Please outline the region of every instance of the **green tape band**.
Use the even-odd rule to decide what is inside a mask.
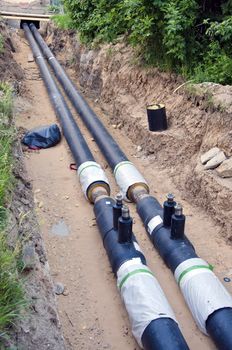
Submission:
[[[199,269],[207,269],[212,271],[213,270],[213,266],[211,265],[194,265],[196,266],[192,266],[183,271],[180,275],[178,279],[178,285],[180,285],[180,283],[184,276],[188,273],[194,270]]]
[[[135,274],[145,273],[153,276],[154,277],[153,273],[150,271],[146,269],[139,269],[135,270],[127,274],[122,280],[119,285],[119,289],[121,290],[121,289],[124,284],[128,279],[129,278],[132,276],[137,275]]]

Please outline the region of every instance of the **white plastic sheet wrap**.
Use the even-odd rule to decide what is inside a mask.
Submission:
[[[159,318],[170,318],[176,321],[174,314],[159,284],[148,267],[142,263],[138,257],[123,264],[117,272],[117,280],[118,286],[132,325],[132,332],[138,343],[142,348],[142,335],[146,328],[150,323],[152,321]]]
[[[95,162],[91,161],[88,161],[81,164],[78,169],[78,174],[79,180],[81,184],[82,189],[87,199],[88,199],[87,194],[89,193],[87,193],[89,186],[95,182],[99,182],[100,181],[105,183],[109,185],[109,182],[105,174],[105,173],[99,164]]]
[[[194,259],[189,259],[179,265],[175,271],[175,277],[183,293],[185,300],[189,307],[198,326],[203,333],[207,334],[206,326],[206,322],[209,316],[216,310],[226,307],[232,307],[232,297],[212,271],[212,269],[208,263],[199,258],[192,258]]]
[[[116,166],[114,170],[114,175],[117,183],[121,190],[122,194],[124,198],[125,199],[130,200],[127,196],[128,190],[131,186],[137,184],[141,184],[145,185],[148,190],[148,185],[146,181],[142,175],[131,162],[127,161],[123,161]]]

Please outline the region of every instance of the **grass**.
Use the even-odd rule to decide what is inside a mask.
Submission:
[[[13,250],[8,247],[6,234],[7,224],[6,206],[8,194],[12,191],[14,179],[12,173],[12,166],[13,162],[12,151],[12,145],[14,138],[14,129],[9,124],[12,114],[12,90],[6,83],[0,83],[0,340],[5,337],[7,330],[14,322],[17,317],[19,317],[21,309],[25,304],[23,285],[20,279],[18,268],[19,250],[18,246]]]
[[[4,39],[2,35],[0,33],[0,54],[4,52]]]

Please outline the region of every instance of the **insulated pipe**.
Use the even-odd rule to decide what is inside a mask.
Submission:
[[[85,140],[72,115],[50,72],[38,46],[27,24],[23,22],[22,27],[29,43],[36,61],[38,65],[49,96],[57,116],[61,124],[64,136],[70,148],[76,163],[78,166],[78,173],[81,184],[87,198],[92,202],[92,191],[97,185],[105,188],[109,195],[110,190],[108,181],[104,173],[99,164],[96,163],[92,154]]]
[[[127,208],[122,208],[122,212],[118,219],[123,243],[119,241],[119,231],[114,229],[113,207],[116,206],[113,200],[109,197],[105,188],[101,186],[100,180],[92,190],[92,198],[95,203],[94,209],[96,216],[97,222],[113,271],[117,277],[118,287],[131,321],[133,334],[140,346],[146,350],[189,350],[188,346],[181,333],[172,310],[161,288],[152,273],[146,265],[146,260],[132,232],[132,222]],[[70,117],[70,113],[66,105],[63,106],[63,99],[50,75],[38,49],[26,23],[22,25],[30,44],[44,80],[55,109],[57,109],[57,98],[58,100],[58,106],[64,107],[65,115],[63,116],[59,114],[59,109],[56,111],[59,117],[66,117],[62,120],[64,129]],[[88,147],[80,131],[73,134],[73,143],[81,136],[82,142],[78,148],[73,148],[77,153],[77,160],[81,154],[85,154],[85,151]],[[79,167],[77,171],[81,173],[80,180],[84,182],[89,180],[89,173],[85,171],[87,167],[81,168],[83,164],[90,163],[94,163],[94,158],[89,150],[92,158],[88,162],[84,161]],[[68,131],[65,137],[69,137]],[[120,195],[116,198],[120,201]],[[85,194],[85,188],[82,187]],[[91,171],[93,171],[90,164]]]
[[[115,147],[115,142],[104,127],[73,85],[33,25],[30,26],[32,30],[57,77],[78,112],[95,139],[105,157],[114,171],[115,177],[123,193],[137,204],[137,210],[154,245],[168,266],[173,272],[188,305],[196,322],[203,333],[210,335],[219,349],[223,350],[232,349],[232,333],[227,325],[232,323],[232,301],[230,295],[211,270],[209,264],[198,257],[190,241],[184,236],[180,239],[171,239],[171,228],[163,226],[163,209],[155,198],[148,195],[148,187],[145,181],[136,181],[141,175],[134,166],[121,156],[125,156],[120,149],[119,146]],[[103,143],[101,139],[106,138],[114,142]],[[95,125],[97,129],[96,133],[94,129]]]
[[[111,167],[113,168],[119,163],[123,161],[128,161],[126,156],[115,141],[109,134],[94,112],[72,83],[63,69],[52,53],[36,28],[34,24],[30,24],[30,28],[35,38],[41,49],[44,56],[48,59],[49,63],[53,69],[56,76],[58,80],[62,85],[78,112],[81,117],[86,124],[88,128],[92,130],[93,136],[94,138],[99,139],[99,146],[102,152],[104,152],[105,156],[109,162]]]
[[[73,105],[97,143],[101,151],[109,164],[114,171],[117,183],[121,189],[123,194],[127,199],[131,199],[130,190],[135,184],[144,187],[149,193],[149,188],[146,181],[142,175],[128,159],[100,120],[79,92],[71,81],[68,76],[44,41],[33,23],[30,24],[30,28],[45,57],[46,57],[55,74],[58,81],[59,81]]]
[[[189,349],[181,333],[172,311],[167,301],[159,284],[146,264],[146,260],[138,244],[134,235],[132,234],[131,239],[121,242],[119,238],[119,231],[114,228],[113,208],[115,207],[115,202],[109,197],[105,196],[104,198],[97,199],[94,206],[94,210],[98,227],[113,271],[116,275],[118,288],[127,310],[132,326],[132,332],[140,346],[146,350],[184,350]],[[126,232],[128,232],[128,227],[125,221]],[[126,216],[129,220],[127,211]],[[122,227],[123,222],[119,223]]]

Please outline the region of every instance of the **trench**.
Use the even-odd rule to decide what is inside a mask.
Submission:
[[[77,349],[139,349],[131,335],[129,323],[127,316],[117,292],[113,275],[103,248],[92,212],[82,193],[75,172],[69,171],[69,165],[73,161],[64,139],[61,144],[54,148],[32,153],[25,153],[26,164],[33,184],[37,212],[43,235],[54,282],[61,282],[66,286],[65,295],[58,296],[58,309],[67,348]],[[220,235],[220,226],[216,226],[210,217],[199,208],[192,206],[177,189],[165,170],[161,170],[148,158],[140,156],[137,146],[126,136],[125,132],[112,128],[108,117],[93,100],[87,99],[125,152],[133,161],[141,172],[146,174],[147,179],[151,185],[151,191],[162,202],[168,192],[172,191],[183,204],[187,220],[187,226],[188,236],[194,244],[199,254],[215,266],[215,271],[220,277],[231,276],[230,263],[230,249]],[[135,220],[135,232],[141,246],[146,255],[150,267],[157,277],[174,310],[190,348],[214,349],[213,343],[198,330],[179,292],[171,273],[165,266],[151,245],[132,205],[130,209]],[[29,129],[39,125],[57,122],[41,79],[33,77],[31,72],[38,72],[36,64],[27,62],[27,57],[30,50],[23,40],[19,40],[19,49],[14,55],[15,59],[27,73],[27,93],[16,102],[17,125],[25,127]],[[117,189],[113,177],[106,163],[93,140],[77,116],[74,114],[88,143],[98,162],[103,165],[112,186],[112,194],[117,194]],[[56,228],[65,223],[65,232]],[[70,73],[75,76],[75,71]]]

